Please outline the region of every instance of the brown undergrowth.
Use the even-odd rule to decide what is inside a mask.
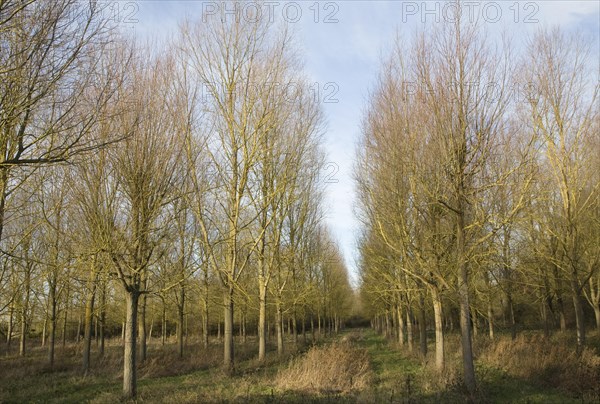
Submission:
[[[289,366],[278,373],[276,384],[280,389],[307,392],[314,392],[330,394],[335,393],[345,394],[350,392],[363,390],[369,387],[373,379],[373,374],[367,350],[356,346],[351,336],[346,339],[321,346],[314,346],[305,354],[294,359]]]
[[[541,334],[522,335],[513,340],[508,337],[502,337],[482,351],[479,360],[501,369],[512,376],[528,380],[543,386],[558,388],[566,392],[573,393],[582,398],[600,398],[600,358],[592,348],[584,348],[580,355],[573,346],[559,338],[546,338]]]

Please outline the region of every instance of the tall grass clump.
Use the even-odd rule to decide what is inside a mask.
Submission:
[[[284,369],[279,372],[276,383],[280,389],[307,392],[330,393],[348,393],[352,391],[359,391],[369,387],[373,379],[373,373],[367,350],[355,346],[349,341],[336,342],[323,346],[313,347],[304,355],[296,358]]]

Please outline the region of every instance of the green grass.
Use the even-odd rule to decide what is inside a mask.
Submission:
[[[276,387],[275,380],[279,369],[285,367],[293,356],[302,354],[309,346],[301,346],[298,351],[287,354],[285,358],[279,360],[272,346],[265,364],[259,364],[255,358],[255,343],[237,347],[238,359],[235,377],[226,377],[218,366],[221,357],[220,348],[216,343],[209,352],[202,353],[201,347],[189,346],[187,359],[177,359],[172,346],[150,348],[148,361],[140,367],[137,403],[281,403],[336,403],[340,402],[383,403],[465,403],[468,399],[460,384],[460,374],[451,372],[441,377],[415,354],[408,353],[404,347],[399,347],[370,330],[352,330],[357,345],[367,349],[374,374],[373,386],[365,390],[344,395],[281,391]],[[8,357],[0,358],[0,403],[121,403],[120,348],[117,341],[109,350],[104,361],[96,359],[90,375],[86,377],[79,376],[79,352],[76,347],[57,352],[58,360],[53,372],[43,365],[44,353],[41,349],[33,349],[27,358]],[[538,386],[529,381],[516,378],[499,369],[477,362],[476,367],[479,391],[475,401],[489,403],[568,403],[583,402],[556,390]],[[458,353],[449,351],[453,346],[448,343],[448,366],[457,368]]]

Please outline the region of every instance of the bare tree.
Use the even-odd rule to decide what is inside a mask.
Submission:
[[[102,6],[94,2],[85,3],[75,0],[53,1],[9,1],[0,3],[0,40],[3,44],[0,59],[0,166],[0,239],[1,241],[7,196],[22,177],[17,171],[26,167],[33,167],[66,160],[74,155],[94,149],[110,139],[104,139],[102,143],[88,136],[106,102],[115,94],[110,82],[114,77],[98,74],[98,67],[105,49],[111,43],[110,28],[102,12]]]
[[[547,230],[556,238],[561,254],[557,257],[552,257],[553,264],[567,275],[574,305],[577,328],[577,347],[582,350],[585,340],[585,322],[583,308],[582,291],[595,270],[595,263],[586,268],[583,255],[585,242],[582,238],[583,224],[589,210],[593,207],[600,189],[593,177],[593,170],[586,169],[596,153],[587,147],[589,139],[596,136],[598,113],[597,103],[599,88],[597,83],[589,83],[587,71],[589,50],[584,46],[583,39],[566,35],[555,29],[548,31],[540,31],[531,40],[527,59],[529,67],[526,79],[530,85],[527,97],[532,129],[544,144],[545,164],[554,187],[550,192],[556,192],[556,221]]]
[[[182,177],[180,163],[183,151],[177,135],[175,124],[169,117],[164,105],[169,96],[169,57],[161,58],[150,58],[152,67],[138,63],[132,66],[131,98],[124,98],[128,109],[116,119],[108,121],[102,131],[118,133],[127,139],[117,148],[112,148],[105,157],[108,170],[106,177],[99,172],[100,187],[96,187],[93,180],[88,185],[92,192],[81,194],[81,206],[100,249],[108,254],[115,271],[114,275],[125,291],[127,314],[126,312],[123,390],[126,397],[134,397],[136,393],[136,353],[138,305],[140,297],[148,294],[147,285],[148,270],[161,254],[161,241],[167,234],[167,206],[177,195],[178,182]]]

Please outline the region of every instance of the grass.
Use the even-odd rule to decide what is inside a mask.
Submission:
[[[449,336],[447,342],[448,371],[441,375],[431,368],[431,352],[423,359],[370,330],[350,330],[338,338],[344,342],[327,341],[315,347],[287,342],[285,357],[278,357],[271,345],[264,364],[256,361],[257,346],[255,341],[236,345],[237,364],[235,376],[226,378],[219,366],[222,357],[221,348],[216,341],[206,350],[194,343],[189,344],[184,359],[177,358],[174,344],[164,346],[151,344],[147,361],[139,367],[138,403],[354,403],[465,403],[469,398],[462,389],[460,381],[460,356],[457,337]],[[44,365],[45,352],[39,348],[33,348],[26,358],[7,356],[0,358],[0,403],[121,403],[121,349],[118,341],[113,341],[103,359],[94,358],[92,370],[86,378],[80,375],[80,348],[74,345],[57,351],[57,361],[53,371]],[[479,391],[475,401],[487,403],[566,403],[597,402],[599,397],[574,395],[543,383],[534,377],[526,377],[509,367],[498,365],[504,351],[522,349],[523,340],[514,346],[501,347],[507,342],[477,346],[478,356],[476,367]],[[293,383],[287,385],[280,380],[294,381],[302,379],[304,384],[315,385],[317,380],[334,380],[332,369],[343,369],[351,379],[360,374],[366,378],[359,383],[341,384],[344,388],[321,385],[316,389],[298,387],[293,389]],[[513,358],[507,362],[523,369],[523,363]],[[356,370],[347,364],[356,362]],[[335,383],[344,382],[339,377]]]

